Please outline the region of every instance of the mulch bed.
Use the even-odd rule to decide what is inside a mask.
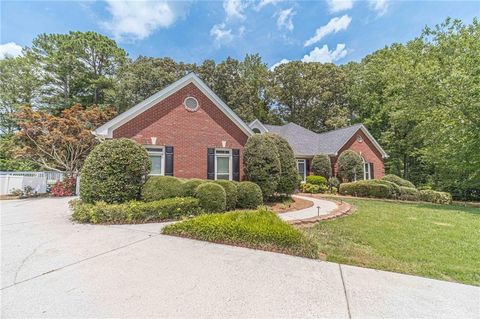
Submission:
[[[315,204],[311,201],[310,201],[298,198],[292,197],[292,202],[286,203],[276,203],[266,204],[276,213],[283,213],[300,210],[310,207],[311,207]]]

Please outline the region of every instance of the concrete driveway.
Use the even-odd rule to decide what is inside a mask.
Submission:
[[[105,226],[79,225],[70,221],[67,205],[68,199],[45,198],[1,202],[1,317],[185,317],[256,317],[401,318],[411,317],[460,318],[480,318],[480,288],[476,287],[283,255],[160,235],[161,224]]]

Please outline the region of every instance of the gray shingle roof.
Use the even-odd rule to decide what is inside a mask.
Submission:
[[[282,126],[270,125],[264,124],[269,132],[276,133],[283,137],[288,141],[296,155],[313,156],[317,154],[336,154],[342,147],[359,129],[364,128],[362,124],[357,124],[347,127],[323,133],[315,133],[294,123],[289,123]]]

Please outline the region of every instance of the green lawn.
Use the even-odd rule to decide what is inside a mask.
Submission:
[[[348,199],[344,200],[356,206],[357,211],[352,215],[334,220],[322,222],[311,228],[305,230],[317,241],[320,251],[330,261],[398,272],[476,285],[480,285],[480,209],[472,207],[450,206],[443,205],[388,202],[377,200]]]

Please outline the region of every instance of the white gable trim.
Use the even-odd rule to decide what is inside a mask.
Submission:
[[[383,149],[373,136],[370,133],[366,127],[362,124],[359,129],[360,130],[365,134],[377,149],[381,154],[382,156],[382,158],[386,158],[390,157],[388,155]],[[338,155],[338,152],[345,146],[358,130],[350,137],[347,140],[338,150],[336,155]]]
[[[254,119],[249,125],[249,127],[253,130],[255,128],[257,128],[261,133],[265,133],[269,132],[267,128],[257,119]]]
[[[192,82],[195,85],[231,120],[248,136],[252,136],[253,132],[248,125],[235,114],[198,76],[193,73],[189,73],[189,74],[175,82],[126,111],[98,128],[92,133],[98,137],[109,138],[113,138],[113,131],[166,98]]]

